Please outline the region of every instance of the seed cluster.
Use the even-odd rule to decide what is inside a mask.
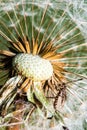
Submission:
[[[53,68],[51,64],[48,60],[42,58],[37,55],[28,54],[20,53],[22,54],[18,54],[14,57],[13,62],[13,66],[18,73],[23,75],[23,76],[31,78],[35,81],[47,80],[48,79],[52,76],[53,72]]]

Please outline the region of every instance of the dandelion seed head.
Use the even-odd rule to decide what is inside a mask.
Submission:
[[[22,113],[21,118],[25,127],[24,122],[28,122],[26,129],[30,128],[34,129],[31,127],[37,126],[38,129],[42,127],[42,124],[46,123],[43,129],[51,127],[63,129],[63,127],[60,128],[60,124],[66,128],[71,130],[75,129],[79,129],[79,123],[81,130],[83,130],[83,126],[86,115],[86,110],[87,102],[86,104],[87,96],[87,72],[87,66],[87,42],[86,16],[87,8],[86,3],[82,0],[49,0],[45,1],[41,0],[40,1],[36,0],[8,0],[1,0],[0,5],[0,48],[0,66],[0,86],[1,84],[0,93],[0,110],[1,108],[0,114],[5,118],[2,120],[7,120],[6,116],[11,112],[14,115],[8,120],[7,125],[13,121],[12,117],[16,117],[18,123],[20,112]],[[52,124],[49,125],[50,121]],[[5,48],[2,46],[6,46]],[[58,125],[58,127],[54,126]]]
[[[13,67],[17,70],[19,74],[21,74],[26,77],[29,78],[33,79],[35,81],[47,80],[48,79],[52,76],[53,72],[53,68],[50,62],[47,60],[41,58],[37,55],[34,56],[30,54],[18,54],[13,60]]]

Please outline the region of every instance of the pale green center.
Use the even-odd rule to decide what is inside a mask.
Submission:
[[[32,78],[35,82],[36,81],[47,80],[48,79],[52,76],[53,72],[53,68],[50,62],[50,61],[47,60],[42,58],[41,57],[37,55],[28,54],[20,53],[22,54],[18,54],[14,57],[13,62],[13,66],[14,68],[17,72],[18,73],[26,77]]]

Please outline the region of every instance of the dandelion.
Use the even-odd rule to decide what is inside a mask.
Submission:
[[[24,122],[29,122],[28,125],[32,122],[38,120],[38,114],[44,119],[57,119],[62,121],[61,112],[65,117],[69,117],[72,112],[73,107],[73,102],[80,105],[84,105],[84,93],[80,97],[81,92],[85,90],[85,94],[86,90],[84,85],[87,78],[85,71],[86,71],[87,45],[85,38],[78,25],[71,17],[70,13],[67,9],[72,9],[72,3],[67,5],[67,2],[61,2],[41,1],[34,0],[30,1],[25,0],[5,1],[2,0],[0,3],[0,44],[0,86],[1,84],[0,93],[0,111],[1,117],[4,117],[4,119],[1,118],[1,123],[4,126],[8,126],[9,130],[16,130],[24,128],[23,124],[27,124]],[[62,128],[64,129],[68,129],[64,124]],[[54,125],[50,124],[49,127],[54,126]],[[64,118],[64,119],[66,123],[66,118]],[[66,113],[67,109],[69,111]]]

